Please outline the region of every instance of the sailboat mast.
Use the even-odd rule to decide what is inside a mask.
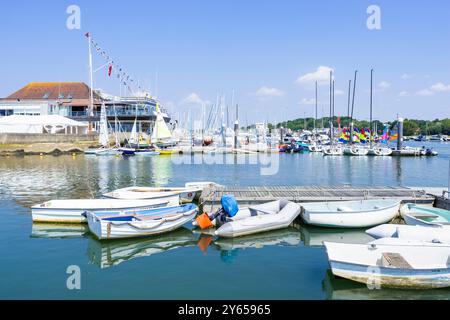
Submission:
[[[333,76],[333,72],[331,70],[330,73],[330,105],[329,116],[330,134],[330,138],[332,146],[334,143],[333,124],[332,119],[332,98],[332,93],[333,79],[332,81]]]
[[[353,120],[354,110],[355,94],[356,88],[357,72],[359,71],[355,70],[353,88],[352,106],[351,111],[351,121],[350,144],[353,144],[354,140],[353,141],[354,125]]]
[[[369,144],[371,150],[372,148],[372,142],[373,132],[372,134],[373,128],[373,89],[373,69],[371,69],[371,78],[370,87],[371,85],[370,94],[370,129]]]
[[[315,85],[315,111],[314,128],[314,133],[316,133],[316,127],[318,108],[318,83],[316,80]]]

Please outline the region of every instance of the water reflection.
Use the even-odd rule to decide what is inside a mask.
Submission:
[[[92,237],[88,238],[88,249],[87,254],[91,263],[101,268],[108,268],[136,258],[146,257],[165,252],[182,248],[197,246],[197,239],[190,229],[182,228],[167,234],[140,239],[117,240],[109,241],[100,241]]]
[[[89,231],[88,225],[82,224],[58,224],[38,223],[34,223],[32,226],[31,238],[57,238],[61,239],[78,238],[85,236]]]
[[[367,286],[352,281],[337,277],[332,274],[331,270],[328,269],[322,282],[322,287],[326,295],[327,299],[342,300],[450,300],[450,289],[420,290],[407,290],[391,289],[371,290],[367,288]]]
[[[305,225],[300,228],[302,240],[305,246],[323,246],[324,241],[332,242],[355,243],[366,243],[375,240],[365,233],[365,229],[339,229],[323,228]]]
[[[235,262],[240,251],[247,249],[260,249],[271,246],[290,247],[297,247],[301,245],[301,238],[299,230],[293,227],[284,229],[236,238],[220,238],[214,241],[212,246],[216,249],[220,251],[220,257],[223,262],[227,263],[231,263]]]

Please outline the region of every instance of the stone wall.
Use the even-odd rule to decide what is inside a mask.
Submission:
[[[98,134],[81,135],[61,134],[33,134],[11,133],[0,133],[0,144],[21,144],[44,143],[72,143],[80,141],[87,141],[94,142],[98,141]]]

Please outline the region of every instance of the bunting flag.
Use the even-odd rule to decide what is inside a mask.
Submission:
[[[122,66],[118,65],[115,61],[111,59],[110,55],[104,50],[100,46],[96,41],[94,41],[90,32],[87,32],[85,35],[88,40],[91,44],[96,52],[108,63],[108,76],[111,77],[114,73],[122,84],[131,92],[132,92],[130,84],[131,82],[140,92],[145,91],[139,84],[139,83],[132,78],[125,70]]]

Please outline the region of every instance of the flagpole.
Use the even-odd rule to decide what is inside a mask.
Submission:
[[[88,40],[89,44],[89,58],[90,86],[90,100],[89,113],[89,117],[93,117],[94,115],[93,108],[94,110],[93,91],[93,67],[92,58],[91,39],[91,33],[87,33]]]

